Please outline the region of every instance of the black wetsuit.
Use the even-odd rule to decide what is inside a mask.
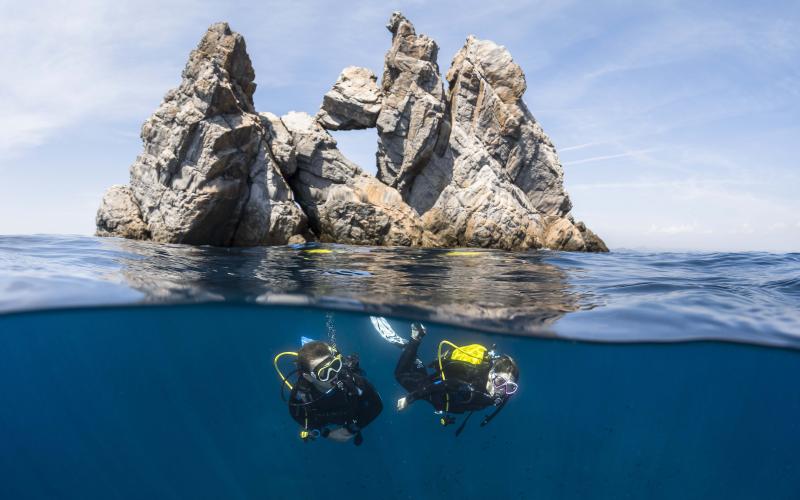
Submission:
[[[354,434],[365,427],[377,417],[382,410],[382,402],[378,393],[363,375],[356,362],[349,362],[336,380],[342,383],[342,387],[335,387],[323,393],[301,375],[292,389],[289,400],[289,410],[292,417],[306,430],[323,430],[330,426],[345,426]]]
[[[416,360],[420,340],[411,339],[405,346],[395,371],[395,379],[408,391],[407,400],[408,404],[420,399],[424,399],[433,405],[435,411],[443,411],[447,410],[451,413],[461,413],[483,409],[501,403],[487,394],[485,389],[488,378],[489,369],[488,364],[480,366],[470,372],[469,379],[448,377],[443,381],[437,365],[434,373],[430,374],[425,367],[417,365]],[[449,409],[446,403],[449,395]]]

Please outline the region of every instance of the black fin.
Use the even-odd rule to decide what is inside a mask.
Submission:
[[[475,411],[471,411],[465,418],[462,423],[456,431],[455,435],[458,437],[464,429],[466,424],[474,412]]]

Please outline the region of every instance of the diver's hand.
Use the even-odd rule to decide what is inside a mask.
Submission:
[[[330,431],[327,438],[339,442],[345,442],[352,438],[354,434],[350,432],[346,427],[341,427]]]
[[[426,334],[426,330],[424,326],[420,323],[415,322],[411,324],[411,336],[413,340],[418,341],[422,339]]]
[[[407,397],[402,397],[397,400],[396,407],[398,411],[402,411],[407,408],[408,404],[408,402]]]

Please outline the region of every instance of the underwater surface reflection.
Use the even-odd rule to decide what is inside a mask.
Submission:
[[[567,312],[592,306],[590,299],[569,288],[566,273],[557,266],[546,262],[546,253],[516,253],[487,251],[446,251],[442,250],[344,246],[338,245],[241,249],[175,247],[163,248],[152,245],[129,244],[119,242],[124,249],[138,257],[122,260],[122,273],[132,287],[145,293],[147,300],[180,301],[186,298],[207,300],[250,301],[272,304],[316,304],[381,313],[403,313],[462,325],[478,323],[485,328],[539,331],[541,326],[550,324]]]
[[[216,302],[309,306],[403,316],[516,335],[542,335],[601,341],[670,341],[692,339],[712,339],[800,347],[800,254],[736,253],[670,253],[618,251],[603,255],[545,251],[515,252],[468,249],[453,250],[322,245],[245,248],[192,247],[106,238],[51,236],[0,236],[0,312],[81,305]]]
[[[445,339],[460,345],[481,344],[511,355],[519,365],[519,388],[501,413],[483,428],[479,422],[492,410],[478,410],[458,437],[455,425],[443,427],[431,406],[421,400],[399,413],[393,403],[407,393],[394,376],[401,350],[378,335],[367,314],[304,308],[221,303],[196,305],[94,308],[0,314],[0,498],[194,498],[413,499],[423,498],[696,499],[795,499],[800,488],[800,404],[800,351],[718,342],[609,344],[497,335],[431,323],[418,355],[427,362],[436,356],[436,344]],[[364,428],[361,446],[324,439],[304,443],[280,393],[281,381],[273,367],[273,355],[298,349],[303,337],[334,341],[343,354],[359,353],[361,366],[383,400],[383,411]],[[409,336],[409,321],[388,318],[399,336]]]

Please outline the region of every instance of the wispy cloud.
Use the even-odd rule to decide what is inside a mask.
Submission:
[[[559,148],[559,151],[562,153],[570,151],[579,150],[598,146],[608,144],[608,142],[590,142],[581,144]]]
[[[627,190],[662,189],[677,193],[693,193],[701,195],[711,192],[720,193],[717,186],[732,186],[744,188],[751,188],[759,185],[766,186],[770,184],[765,181],[732,179],[726,178],[695,178],[678,180],[663,178],[661,179],[643,179],[616,181],[610,182],[606,181],[570,184],[570,191],[595,190]]]
[[[714,230],[702,228],[695,222],[688,224],[678,224],[665,226],[661,226],[656,224],[651,225],[647,232],[649,234],[657,233],[671,235],[694,233],[708,234],[712,234]]]
[[[175,76],[170,80],[162,79],[158,59],[138,62],[130,46],[135,43],[138,50],[164,43],[192,21],[190,1],[163,6],[158,2],[106,2],[87,0],[77,0],[66,3],[57,1],[6,3],[0,26],[5,35],[0,60],[7,76],[0,81],[0,155],[9,155],[23,148],[41,144],[59,130],[94,116],[107,120],[142,114],[143,110],[154,107],[160,94],[175,83]],[[147,22],[136,23],[149,11],[162,12],[164,16],[147,16]]]
[[[658,150],[654,148],[652,149],[645,149],[634,151],[630,151],[622,153],[609,155],[604,155],[581,159],[579,160],[564,162],[564,166],[573,166],[581,164],[597,162],[630,157],[640,157]]]

